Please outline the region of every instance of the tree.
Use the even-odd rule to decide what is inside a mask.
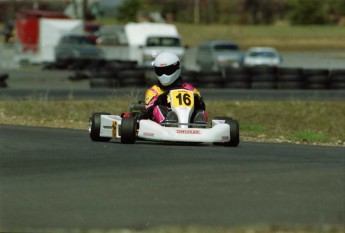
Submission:
[[[327,2],[323,0],[292,0],[291,5],[290,20],[292,24],[302,24],[306,25],[317,24],[324,24],[329,23],[327,8]]]
[[[121,6],[118,9],[119,14],[118,15],[118,20],[123,21],[136,21],[138,12],[142,9],[143,4],[143,0],[125,0]]]

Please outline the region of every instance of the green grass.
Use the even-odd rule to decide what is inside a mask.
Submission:
[[[176,23],[179,32],[185,45],[196,46],[203,40],[232,40],[236,42],[244,49],[253,46],[271,46],[276,48],[281,51],[330,50],[334,50],[345,49],[345,44],[343,41],[345,37],[345,33],[344,26],[334,25],[303,25],[299,26],[295,25],[291,25],[287,22],[282,21],[272,25],[246,25],[224,24],[198,24]],[[113,19],[103,19],[97,22],[105,25],[114,24],[117,22]]]
[[[204,25],[182,24],[176,24],[185,44],[192,46],[198,45],[203,40],[223,39],[236,41],[243,49],[253,46],[271,46],[283,51],[328,50],[336,50],[345,48],[345,43],[343,43],[345,36],[345,31],[343,26],[292,26],[288,24],[268,25]]]
[[[345,228],[342,226],[327,226],[327,225],[318,227],[304,226],[293,226],[295,227],[273,225],[269,226],[262,226],[258,226],[238,227],[216,227],[200,226],[182,226],[178,227],[168,226],[155,227],[151,228],[150,227],[141,229],[103,229],[105,230],[97,229],[85,229],[81,230],[75,229],[43,229],[39,230],[35,229],[11,229],[5,232],[32,232],[43,233],[47,232],[54,233],[70,233],[74,232],[93,233],[344,233]]]
[[[293,137],[291,138],[296,139],[304,141],[323,141],[327,140],[327,136],[324,135],[319,133],[316,133],[308,131],[304,131],[302,132],[297,132],[291,135],[290,137]]]
[[[337,145],[345,145],[345,122],[343,119],[345,115],[345,101],[232,101],[206,100],[207,110],[210,119],[219,116],[230,116],[240,121],[241,137],[246,140],[263,141],[288,142],[316,144],[323,143]],[[88,119],[91,112],[108,112],[114,114],[120,114],[128,110],[128,106],[131,100],[136,100],[134,96],[133,98],[100,100],[81,100],[53,101],[44,99],[13,100],[0,101],[0,124],[8,124],[29,125],[66,128],[82,129],[87,130],[88,126]]]

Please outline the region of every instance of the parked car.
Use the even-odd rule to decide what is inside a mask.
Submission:
[[[243,60],[243,66],[247,67],[260,66],[279,66],[282,64],[283,60],[281,56],[275,48],[267,47],[253,47],[248,49],[248,50],[245,54]]]
[[[90,59],[100,59],[104,57],[103,52],[100,48],[97,47],[95,42],[87,36],[83,35],[66,35],[61,38],[59,42],[55,48],[55,57],[56,61],[67,60]]]
[[[240,63],[243,56],[243,53],[240,48],[239,45],[234,42],[230,41],[214,40],[209,41],[205,41],[201,42],[197,49],[196,60],[197,65],[199,66],[201,71],[221,71],[228,67],[232,67],[236,68],[240,67]]]

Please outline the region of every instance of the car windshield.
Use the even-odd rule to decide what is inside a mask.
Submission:
[[[166,46],[170,47],[172,46],[177,47],[181,46],[181,43],[179,38],[169,37],[151,37],[147,39],[147,46]]]
[[[89,37],[81,36],[68,36],[63,38],[62,37],[61,43],[64,44],[68,44],[85,45],[95,45],[95,42],[88,38]]]
[[[215,45],[214,49],[217,51],[238,51],[239,49],[239,47],[237,45],[233,44],[222,44],[220,45]]]
[[[277,57],[276,53],[269,51],[252,51],[254,52],[250,52],[249,55],[251,57],[258,57],[269,58],[273,58]]]

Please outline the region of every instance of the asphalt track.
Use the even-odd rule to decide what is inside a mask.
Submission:
[[[27,228],[31,229],[44,228],[76,228],[80,229],[97,228],[105,229],[123,227],[140,228],[168,225],[246,226],[261,225],[305,225],[309,226],[332,225],[345,225],[345,147],[334,147],[242,142],[238,148],[227,148],[210,145],[196,145],[190,146],[139,142],[133,145],[124,145],[116,141],[105,143],[90,142],[87,131],[76,130],[0,125],[0,229]]]

